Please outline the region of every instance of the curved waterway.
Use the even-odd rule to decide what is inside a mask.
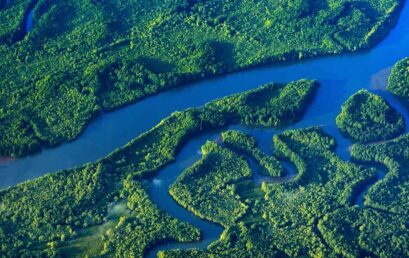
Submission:
[[[174,163],[161,170],[149,184],[148,193],[153,202],[160,208],[178,219],[189,223],[199,228],[202,234],[202,240],[197,242],[183,243],[167,242],[157,245],[148,251],[147,257],[157,257],[158,251],[163,250],[197,248],[204,249],[211,243],[217,240],[220,236],[224,228],[222,226],[199,218],[189,211],[179,205],[170,195],[168,191],[170,186],[175,182],[177,178],[183,171],[191,166],[202,157],[201,148],[208,140],[219,142],[221,141],[221,132],[228,129],[237,130],[248,133],[255,137],[261,150],[270,155],[272,154],[272,138],[277,130],[270,129],[250,128],[236,125],[222,130],[217,130],[210,133],[206,133],[189,141],[178,155]],[[249,164],[253,172],[253,179],[255,183],[259,185],[263,182],[276,183],[281,183],[291,181],[297,174],[296,168],[289,162],[283,162],[287,173],[284,177],[270,177],[259,174],[261,167],[249,158]]]
[[[156,257],[159,250],[168,250],[178,248],[182,249],[195,248],[205,249],[210,243],[218,239],[223,230],[223,227],[217,224],[203,220],[181,206],[172,198],[168,192],[170,185],[174,183],[179,175],[186,169],[192,165],[201,158],[201,146],[208,140],[217,141],[220,137],[220,132],[209,133],[204,134],[191,140],[186,144],[181,152],[177,155],[176,162],[161,170],[152,181],[148,189],[148,193],[153,202],[160,208],[178,219],[189,223],[197,227],[201,230],[201,234],[202,240],[197,242],[183,243],[167,242],[157,245],[147,253],[147,257]]]
[[[376,177],[372,181],[365,185],[357,195],[354,204],[361,207],[364,207],[365,197],[370,188],[378,181],[383,179],[385,177],[388,170],[384,165],[379,165],[375,167],[376,171]]]
[[[149,129],[176,110],[183,110],[190,107],[198,107],[214,99],[251,89],[272,81],[279,82],[287,82],[303,78],[316,79],[322,84],[315,99],[308,109],[302,121],[284,129],[304,128],[310,126],[321,126],[338,141],[336,153],[345,160],[350,159],[349,150],[351,143],[340,134],[336,127],[335,119],[346,99],[360,89],[365,88],[382,96],[405,117],[407,130],[409,126],[409,118],[407,110],[392,96],[385,89],[387,77],[392,66],[401,59],[409,55],[409,7],[407,3],[402,11],[397,27],[393,29],[384,41],[371,50],[338,56],[330,56],[283,64],[266,66],[238,72],[202,81],[162,93],[116,111],[102,115],[92,122],[77,140],[54,148],[45,148],[40,153],[16,160],[0,160],[0,189],[15,185],[23,181],[36,178],[46,173],[81,165],[87,162],[91,162],[103,157]],[[201,229],[204,240],[194,243],[172,243],[162,244],[151,250],[147,255],[152,256],[159,250],[175,248],[205,247],[220,236],[223,227],[198,218],[178,205],[168,194],[168,187],[182,171],[200,158],[199,149],[206,139],[213,140],[220,136],[218,131],[191,139],[178,154],[176,162],[161,170],[153,180],[148,190],[149,195],[156,204],[168,213]],[[260,149],[269,154],[273,148],[272,136],[284,130],[278,130],[233,126],[229,128],[248,132],[258,140]],[[32,10],[27,15],[27,33],[32,26]],[[360,195],[364,196],[365,190]]]

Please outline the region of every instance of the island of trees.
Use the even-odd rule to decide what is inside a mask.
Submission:
[[[402,133],[405,128],[405,122],[403,116],[400,114],[381,97],[365,90],[360,90],[346,101],[342,107],[342,111],[337,118],[336,121],[338,127],[342,133],[356,142],[365,143],[385,140],[393,138]]]

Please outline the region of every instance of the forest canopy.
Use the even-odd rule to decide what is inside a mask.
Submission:
[[[338,127],[342,133],[356,142],[365,143],[386,140],[393,138],[402,133],[405,128],[405,122],[403,116],[396,111],[388,102],[381,97],[365,90],[360,90],[349,98],[342,106],[342,110],[336,119],[336,122]]]
[[[86,0],[59,0],[49,1],[13,0],[0,10],[0,147],[0,155],[21,156],[39,150],[41,146],[54,145],[75,139],[101,110],[112,110],[158,92],[201,78],[262,64],[344,52],[370,47],[383,38],[397,19],[403,0],[270,0],[266,1],[170,0],[157,1],[135,0],[112,0],[108,1]],[[33,9],[33,29],[25,36],[27,16]]]
[[[389,78],[388,89],[388,90],[396,96],[407,106],[409,106],[409,58],[405,58],[397,63],[392,70],[391,75]]]

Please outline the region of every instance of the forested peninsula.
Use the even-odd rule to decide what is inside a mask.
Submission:
[[[0,2],[0,155],[18,157],[37,151],[43,146],[52,146],[75,139],[92,119],[103,111],[112,110],[159,92],[206,77],[264,64],[307,58],[320,55],[335,54],[371,47],[384,38],[398,18],[404,0],[336,0],[270,0],[266,1],[168,0],[156,1],[134,0],[129,1],[67,0],[14,0]],[[33,24],[28,25],[29,16]]]

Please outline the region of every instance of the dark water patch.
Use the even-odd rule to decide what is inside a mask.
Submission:
[[[0,0],[0,11],[6,8],[9,3],[9,0]]]

